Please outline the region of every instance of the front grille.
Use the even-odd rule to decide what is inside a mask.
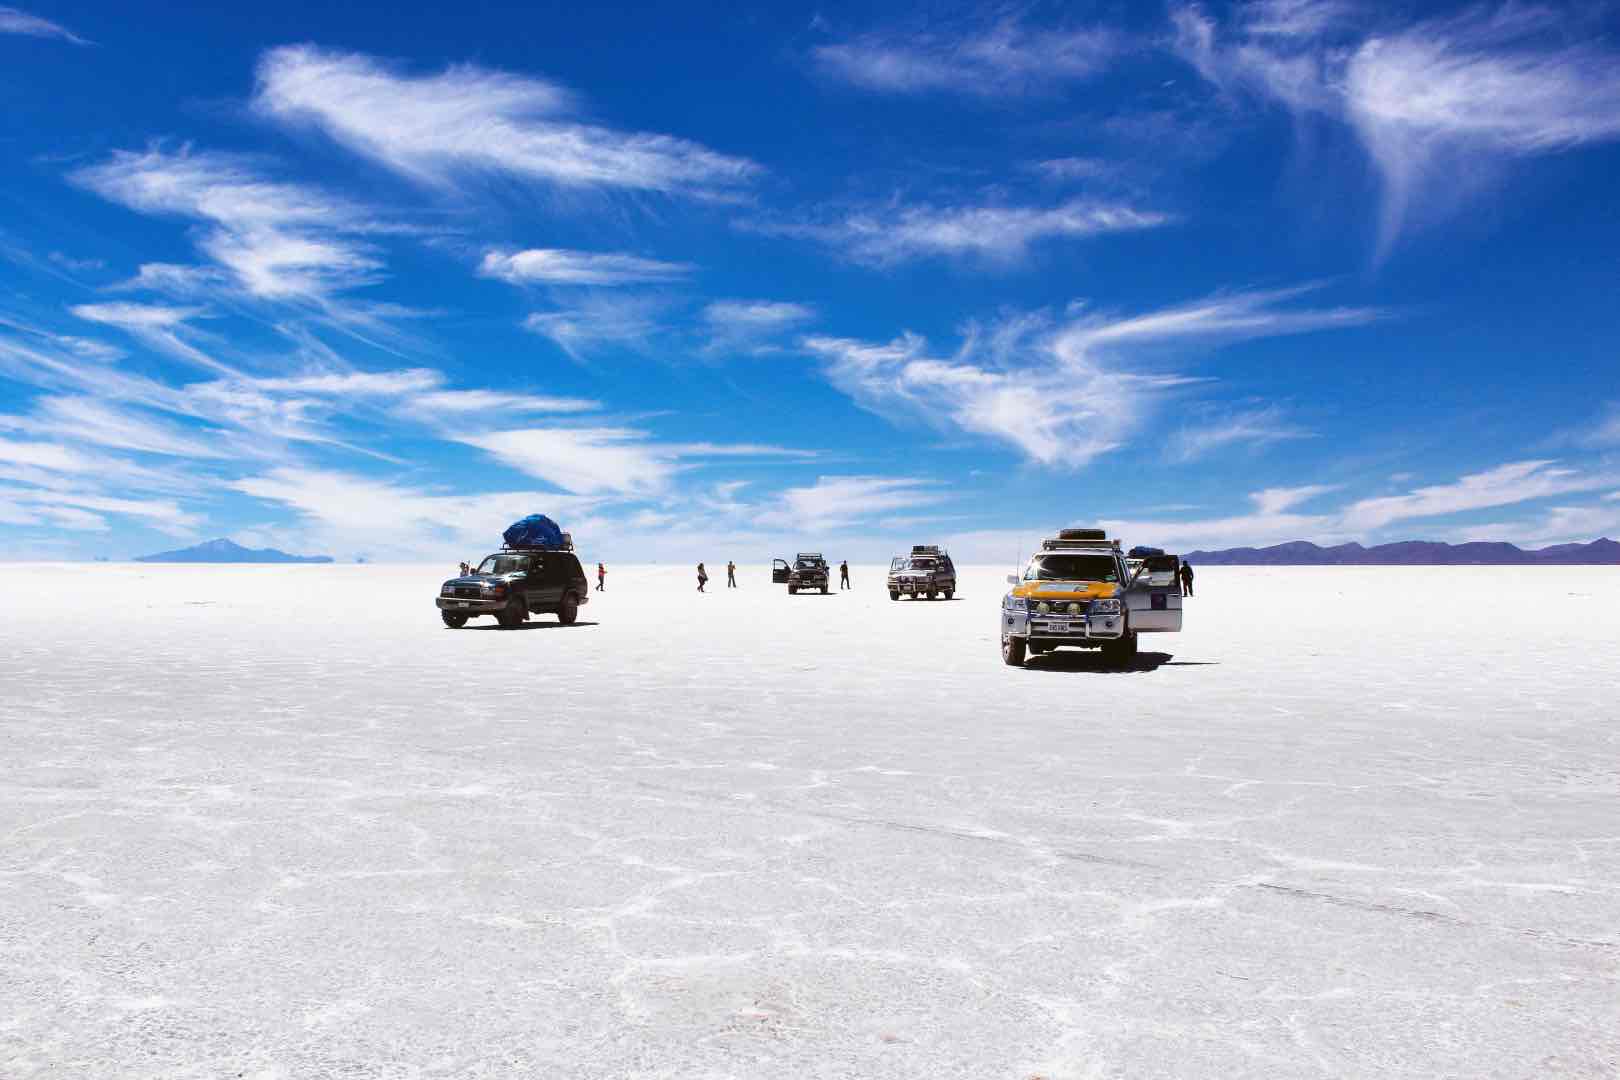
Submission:
[[[475,586],[455,586],[452,595],[457,598],[476,599],[480,599],[485,596],[484,592],[479,588]]]

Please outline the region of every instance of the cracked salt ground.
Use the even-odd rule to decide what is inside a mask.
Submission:
[[[1184,634],[1144,640],[1149,662],[1122,673],[1069,654],[1004,668],[994,638],[1001,569],[965,571],[961,601],[893,605],[881,591],[792,599],[759,568],[740,568],[741,590],[694,597],[685,570],[622,568],[582,615],[595,625],[541,633],[445,631],[430,605],[440,568],[97,566],[63,575],[0,567],[0,1070],[9,1077],[704,1076],[901,1077],[1615,1075],[1620,1066],[1620,737],[1612,691],[1620,638],[1620,573],[1610,568],[1206,569]],[[1504,596],[1534,597],[1503,630]]]

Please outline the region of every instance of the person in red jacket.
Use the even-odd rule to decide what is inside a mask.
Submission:
[[[597,568],[598,583],[595,591],[605,591],[605,580],[606,572],[604,564],[599,561]]]

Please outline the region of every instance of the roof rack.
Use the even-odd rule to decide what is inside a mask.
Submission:
[[[942,548],[938,545],[913,545],[910,552],[914,555],[938,555],[942,553]]]
[[[514,545],[503,543],[500,551],[518,551],[529,552],[564,551],[573,552],[575,548],[572,538],[571,533],[564,531],[562,535],[562,543],[560,547],[548,546],[535,544],[529,545],[524,544]]]
[[[1116,552],[1120,550],[1120,540],[1110,540],[1101,535],[1082,538],[1066,537],[1061,534],[1058,538],[1044,539],[1041,546],[1043,550],[1094,549],[1100,547],[1105,547]],[[1068,532],[1101,532],[1101,530],[1064,530]]]

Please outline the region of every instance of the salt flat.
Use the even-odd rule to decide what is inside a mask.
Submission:
[[[751,565],[739,591],[695,595],[688,568],[617,568],[574,627],[443,629],[431,601],[449,567],[0,566],[0,1076],[19,1077],[557,1077],[1614,1076],[1620,1064],[1620,568],[1204,569],[1182,634],[1148,638],[1135,671],[1108,672],[1093,654],[1057,654],[1013,671],[999,662],[995,620],[1005,567],[968,570],[955,602],[889,602],[876,567],[854,567],[855,593],[791,597]]]

